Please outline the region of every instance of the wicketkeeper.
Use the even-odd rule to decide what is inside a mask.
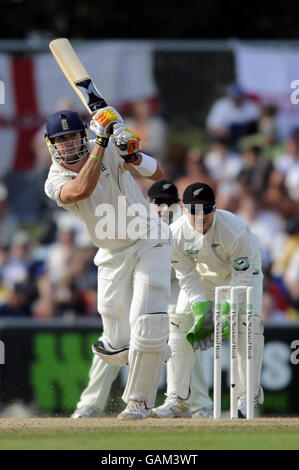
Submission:
[[[95,257],[95,263],[98,267],[98,310],[102,317],[104,331],[101,340],[94,344],[93,349],[105,363],[120,366],[129,364],[129,374],[123,398],[127,405],[126,409],[119,415],[119,419],[142,419],[151,415],[164,362],[171,355],[168,344],[169,322],[167,311],[170,293],[171,255],[168,227],[163,223],[144,198],[130,173],[136,173],[154,181],[161,178],[162,172],[154,158],[140,152],[140,139],[124,126],[123,120],[115,109],[107,107],[94,114],[89,127],[96,135],[96,142],[88,142],[85,125],[78,113],[71,111],[60,111],[48,117],[46,139],[53,161],[45,186],[46,194],[60,206],[75,213],[85,225],[92,241],[99,249]]]
[[[190,387],[191,377],[194,364],[194,350],[198,348],[205,350],[213,345],[213,315],[215,287],[224,285],[253,287],[254,341],[254,404],[263,403],[263,391],[260,384],[264,340],[261,314],[263,283],[260,251],[257,236],[251,232],[249,227],[235,215],[227,211],[216,209],[215,196],[211,187],[202,183],[196,183],[187,187],[183,195],[184,214],[170,226],[173,236],[173,264],[181,289],[176,308],[176,313],[171,322],[169,344],[172,351],[171,358],[167,365],[168,382],[167,387],[167,399],[163,405],[153,410],[153,415],[160,418],[189,416],[192,399]],[[244,320],[246,311],[246,298],[240,291],[238,299],[239,311],[239,344],[238,369],[239,373],[238,412],[240,418],[246,418],[246,324]],[[229,339],[230,330],[229,323],[229,315],[230,307],[229,300],[224,298],[222,302],[222,339]]]

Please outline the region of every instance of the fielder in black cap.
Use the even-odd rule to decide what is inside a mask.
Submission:
[[[163,221],[170,225],[177,217],[181,215],[182,208],[181,210],[180,200],[178,196],[178,192],[177,188],[170,180],[163,179],[156,182],[149,188],[148,193],[148,200],[149,202],[158,206],[157,209],[159,215]]]
[[[177,188],[170,180],[163,179],[156,182],[149,188],[148,193],[149,201],[159,205],[165,203],[168,205],[179,202],[178,192]]]
[[[198,182],[190,185],[186,188],[183,194],[183,203],[185,211],[190,214],[190,221],[193,227],[197,227],[196,218],[200,216],[200,221],[202,224],[202,233],[205,234],[209,229],[212,224],[213,218],[214,213],[216,209],[215,196],[213,189],[207,184]]]

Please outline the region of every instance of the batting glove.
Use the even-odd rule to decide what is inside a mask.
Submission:
[[[127,163],[132,163],[138,159],[139,157],[138,153],[141,149],[141,139],[134,133],[130,129],[126,128],[122,123],[117,123],[113,129],[113,138],[119,154],[125,161]]]
[[[113,131],[113,126],[118,123],[123,123],[123,120],[119,113],[112,107],[108,106],[99,110],[93,117],[90,123],[90,130],[96,134],[97,138],[96,140],[98,144],[107,147],[109,138]]]

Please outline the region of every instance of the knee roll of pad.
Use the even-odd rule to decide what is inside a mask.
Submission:
[[[132,329],[130,347],[138,351],[149,352],[159,352],[164,350],[169,336],[169,318],[167,313],[147,314],[138,317]]]

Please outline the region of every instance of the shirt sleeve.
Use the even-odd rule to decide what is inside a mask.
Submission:
[[[208,115],[206,123],[208,129],[212,130],[218,128],[227,127],[227,118],[226,120],[227,108],[226,103],[221,100],[214,103]]]
[[[63,185],[71,179],[71,176],[67,177],[59,175],[52,175],[47,177],[47,179],[44,186],[45,192],[48,197],[56,202],[58,206],[66,209],[76,213],[78,210],[77,204],[75,203],[65,204],[61,202],[60,197],[60,192]]]
[[[188,297],[188,300],[191,305],[198,301],[202,301],[206,300],[201,281],[199,272],[197,270],[195,261],[189,256],[182,251],[178,244],[175,238],[172,242],[172,265],[175,270],[176,276],[178,280],[180,286],[186,293]]]

